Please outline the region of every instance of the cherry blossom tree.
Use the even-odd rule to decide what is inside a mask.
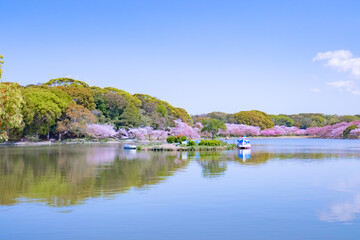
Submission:
[[[306,129],[305,134],[310,136],[314,136],[324,138],[342,138],[345,130],[350,126],[353,125],[360,125],[360,121],[353,121],[351,122],[343,122],[332,125],[322,127],[318,127],[310,128]],[[355,137],[356,131],[358,129],[355,129],[350,132],[350,136]]]
[[[126,129],[120,128],[119,128],[117,132],[117,135],[120,137],[128,137],[129,135],[128,131],[124,130]]]
[[[137,128],[133,128],[131,129],[127,132],[128,136],[133,136],[131,137],[141,140],[149,139],[148,140],[154,139],[159,140],[165,140],[169,133],[164,130],[154,130],[152,127],[148,126],[147,127]]]
[[[303,135],[305,134],[305,130],[303,130],[293,126],[294,127],[289,127],[282,125],[281,126],[277,125],[273,127],[275,128],[267,129],[261,131],[260,135],[267,136],[282,136]]]
[[[231,124],[227,123],[226,125],[227,129],[226,130],[222,130],[219,132],[223,135],[240,136],[246,135],[253,136],[261,135],[260,134],[260,127],[256,126],[250,126],[242,124]]]
[[[160,140],[165,140],[168,136],[168,132],[164,130],[154,130],[152,133],[152,135],[155,139]]]
[[[105,138],[114,137],[118,134],[117,133],[111,125],[107,124],[89,124],[88,123],[86,132],[88,136],[90,136],[94,138]]]
[[[147,134],[147,130],[144,128],[133,128],[128,131],[130,136],[132,136],[134,138],[141,140],[145,140]]]
[[[177,136],[181,135],[182,136],[186,136],[186,137],[194,139],[195,138],[200,138],[200,129],[196,127],[192,127],[186,123],[183,122],[179,119],[174,121],[176,125],[175,127],[169,128],[170,130],[170,135]]]
[[[261,131],[261,135],[266,136],[273,136],[277,135],[275,129],[263,129],[265,130]]]
[[[297,128],[298,129],[294,130],[294,135],[299,136],[305,135],[306,134],[306,130],[305,129],[301,129]]]
[[[357,126],[359,127],[351,131],[350,132],[349,136],[352,138],[359,138],[360,136],[360,124]]]

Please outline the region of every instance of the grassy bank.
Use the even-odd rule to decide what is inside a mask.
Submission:
[[[170,144],[149,144],[145,145],[139,145],[137,146],[137,150],[144,151],[216,151],[231,150],[236,149],[236,145],[234,144],[226,144],[219,146],[200,146],[202,145],[189,146]]]

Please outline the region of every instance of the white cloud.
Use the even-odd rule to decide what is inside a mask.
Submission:
[[[347,222],[358,219],[360,212],[360,195],[359,191],[360,183],[360,176],[354,172],[349,174],[346,178],[334,179],[325,183],[327,187],[333,190],[349,194],[349,193],[353,193],[353,198],[346,201],[341,202],[333,203],[325,209],[319,212],[319,216],[321,221],[336,222],[343,221]]]
[[[315,88],[310,89],[311,92],[315,92],[316,93],[321,92],[321,89]]]
[[[327,82],[327,85],[334,86],[332,87],[338,88],[342,88],[351,89],[355,87],[355,85],[353,81],[345,81],[341,80],[339,81],[331,82]]]
[[[339,89],[340,93],[341,92],[345,91],[356,95],[360,95],[360,91],[358,87],[356,85],[354,81],[346,80],[339,80],[341,81],[327,82],[326,84],[335,88]]]
[[[325,65],[325,66],[330,67],[331,67],[340,71],[349,72],[354,76],[359,77],[360,77],[360,58],[355,58],[350,51],[346,50],[338,50],[334,51],[330,51],[321,53],[317,53],[317,54],[313,59],[313,61],[323,60],[327,61]]]
[[[330,208],[329,211],[325,211],[321,213],[320,214],[320,220],[325,221],[331,222],[346,221],[350,221],[356,219],[357,216],[360,212],[360,194],[356,194],[353,200],[353,201],[346,202],[333,204]]]

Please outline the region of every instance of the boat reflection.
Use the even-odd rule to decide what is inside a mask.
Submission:
[[[243,162],[247,162],[245,161],[251,158],[251,149],[240,149],[242,150],[238,150],[238,156],[241,160],[242,159]]]

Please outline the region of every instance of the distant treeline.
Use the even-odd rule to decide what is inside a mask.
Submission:
[[[0,82],[0,141],[9,140],[18,140],[22,138],[33,140],[41,138],[74,138],[94,135],[95,130],[99,136],[114,136],[114,129],[119,132],[133,128],[145,127],[149,126],[153,129],[159,129],[169,131],[169,127],[175,127],[177,118],[191,126],[206,119],[216,119],[229,124],[243,124],[251,126],[258,126],[261,130],[270,129],[277,125],[290,127],[294,126],[301,129],[331,125],[341,122],[351,122],[360,120],[360,115],[352,116],[348,115],[342,116],[313,113],[290,115],[269,115],[263,112],[254,110],[250,111],[243,111],[233,114],[229,114],[221,112],[214,112],[206,114],[191,116],[184,109],[175,107],[168,103],[155,97],[143,94],[131,94],[123,90],[111,87],[102,88],[94,86],[90,86],[84,82],[68,78],[57,78],[43,84],[23,86],[16,83],[6,82]],[[90,129],[89,124],[94,124]]]
[[[206,118],[212,118],[217,119],[226,123],[244,124],[254,126],[258,126],[262,129],[272,128],[275,125],[291,127],[294,126],[301,129],[305,129],[315,127],[322,127],[339,123],[344,122],[351,122],[360,120],[360,115],[330,115],[318,113],[304,113],[288,115],[284,114],[274,115],[269,115],[263,112],[254,110],[250,111],[242,111],[238,113],[232,114],[221,112],[212,112],[210,113],[192,116],[193,122],[201,122],[201,119]]]

